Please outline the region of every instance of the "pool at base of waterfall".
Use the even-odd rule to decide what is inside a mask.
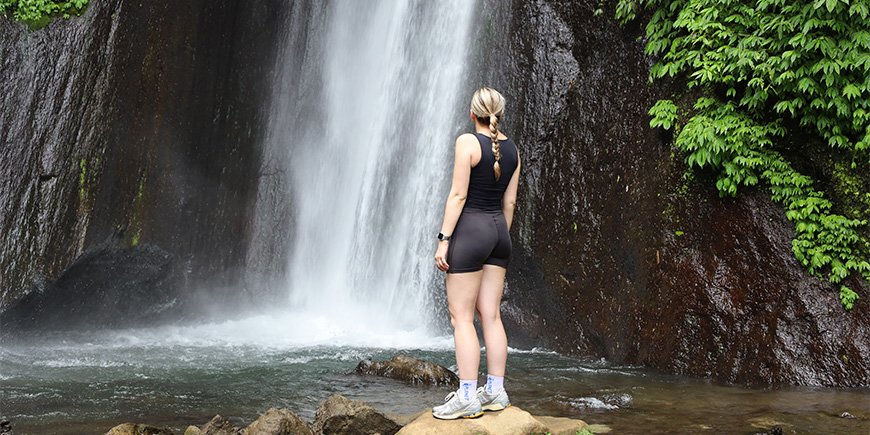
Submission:
[[[311,421],[320,402],[335,393],[366,401],[386,413],[411,414],[440,403],[451,388],[415,386],[389,379],[351,374],[358,362],[364,358],[385,359],[402,352],[455,369],[450,336],[419,340],[417,346],[386,348],[321,345],[267,346],[215,341],[191,342],[166,337],[141,339],[126,333],[90,337],[81,334],[18,342],[0,342],[0,417],[11,420],[15,433],[102,433],[121,422],[139,422],[170,427],[180,434],[188,424],[202,425],[217,413],[246,425],[269,407],[287,407]],[[870,391],[799,388],[757,389],[717,385],[701,380],[658,374],[641,368],[612,366],[603,361],[575,359],[543,350],[510,350],[506,386],[513,403],[535,414],[571,417],[608,426],[616,433],[756,433],[778,426],[786,433],[865,433],[870,417]],[[840,418],[845,411],[857,418]],[[480,373],[486,373],[484,354]]]

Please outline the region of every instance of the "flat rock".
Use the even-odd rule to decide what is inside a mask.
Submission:
[[[114,427],[108,431],[105,435],[174,435],[171,430],[164,428],[160,428],[144,424],[124,423]]]
[[[440,420],[434,418],[430,411],[422,414],[416,419],[401,429],[398,435],[478,435],[482,434],[501,435],[556,434],[568,434],[573,435],[588,425],[584,421],[551,417],[536,418],[529,413],[515,406],[512,406],[500,412],[488,412],[476,419]]]
[[[340,395],[333,395],[326,399],[317,410],[312,427],[314,434],[354,434],[371,434],[392,435],[398,432],[401,426],[372,407],[364,402],[348,399]]]
[[[458,376],[447,368],[424,360],[404,355],[397,355],[386,361],[376,361],[366,360],[360,361],[355,370],[357,374],[381,376],[401,380],[416,385],[458,385]]]
[[[242,431],[242,435],[311,435],[312,432],[308,424],[297,415],[288,409],[271,408],[263,414]]]

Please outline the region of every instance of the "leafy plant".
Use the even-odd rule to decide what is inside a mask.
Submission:
[[[717,175],[716,188],[722,196],[735,196],[739,188],[763,184],[768,187],[774,200],[784,205],[787,218],[795,224],[796,236],[791,245],[795,256],[811,274],[840,285],[839,300],[846,309],[851,309],[859,295],[843,283],[849,276],[870,281],[870,245],[862,233],[867,224],[866,215],[847,217],[834,212],[834,204],[813,187],[815,180],[798,172],[784,156],[786,145],[810,147],[819,144],[851,161],[851,171],[870,159],[870,4],[865,0],[817,0],[813,2],[710,0],[619,0],[615,11],[622,23],[634,19],[642,7],[652,12],[646,28],[646,52],[658,59],[650,69],[650,81],[672,78],[680,80],[701,95],[690,107],[681,107],[669,100],[660,100],[650,110],[651,126],[675,130],[674,146],[683,152],[689,168],[713,170]]]
[[[15,19],[28,25],[32,28],[37,28],[46,25],[52,17],[61,16],[65,18],[69,18],[73,15],[80,15],[88,4],[88,0],[72,0],[64,1],[42,0],[0,0],[0,14],[7,16],[11,15]]]

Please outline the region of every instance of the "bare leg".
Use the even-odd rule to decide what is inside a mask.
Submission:
[[[447,274],[446,283],[449,310],[454,331],[455,349],[459,378],[465,380],[477,380],[480,360],[480,346],[475,328],[473,323],[475,307],[481,283],[482,271],[465,273]]]
[[[507,340],[500,314],[500,304],[503,294],[506,269],[498,266],[490,265],[484,265],[479,294],[478,293],[476,306],[480,317],[486,349],[487,367],[488,374],[496,376],[504,376],[506,367],[507,351]]]

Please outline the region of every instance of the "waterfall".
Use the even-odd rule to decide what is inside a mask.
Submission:
[[[275,77],[276,82],[270,108],[266,149],[279,160],[287,194],[285,221],[289,230],[286,240],[286,291],[291,321],[287,327],[306,330],[316,339],[359,334],[388,334],[430,330],[438,286],[432,259],[451,168],[453,142],[467,111],[464,77],[474,1],[461,0],[432,2],[424,1],[375,2],[335,1],[301,7],[295,3]]]

